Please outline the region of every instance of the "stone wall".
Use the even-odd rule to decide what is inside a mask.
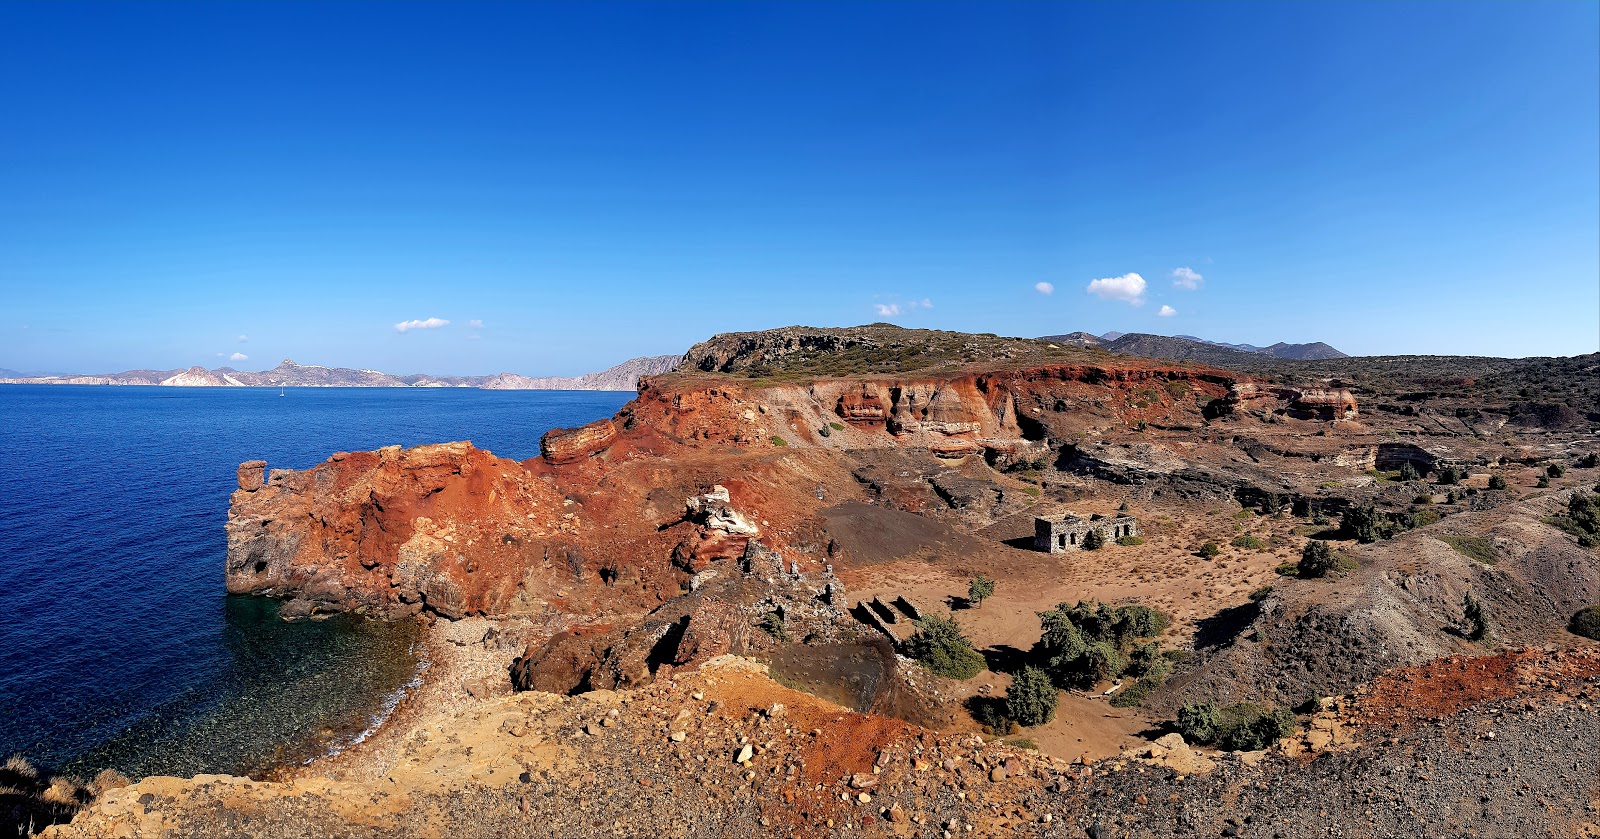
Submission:
[[[1111,517],[1085,519],[1071,514],[1049,518],[1035,518],[1035,548],[1043,552],[1056,553],[1082,549],[1084,540],[1089,532],[1098,532],[1104,542],[1112,542],[1124,537],[1141,535],[1138,520],[1132,516],[1122,515]]]

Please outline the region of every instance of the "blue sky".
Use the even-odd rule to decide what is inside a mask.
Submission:
[[[1084,329],[1189,334],[1233,342],[1326,341],[1351,353],[1575,354],[1600,349],[1600,4],[1588,2],[1464,3],[556,3],[52,3],[0,3],[0,367],[80,371],[224,365],[260,370],[282,359],[401,372],[566,374],[599,368],[634,355],[676,353],[712,333],[792,324],[847,325],[873,321],[1028,336]],[[449,324],[401,331],[395,325],[432,318]]]

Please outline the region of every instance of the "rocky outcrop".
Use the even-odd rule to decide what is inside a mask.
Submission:
[[[583,508],[533,470],[462,443],[340,454],[307,471],[273,470],[264,485],[258,479],[265,465],[253,461],[240,467],[240,488],[231,499],[225,581],[229,592],[266,594],[311,602],[319,611],[358,610],[390,616],[425,610],[451,618],[473,614],[502,615],[538,610],[572,588],[596,587],[601,570]],[[649,602],[676,592],[678,586],[666,568],[667,545],[640,551],[660,558],[657,564],[642,560],[628,566],[629,595],[618,602]]]
[[[1294,393],[1290,398],[1289,410],[1308,414],[1320,419],[1334,420],[1354,418],[1358,413],[1358,407],[1355,398],[1348,390],[1338,389],[1309,389]]]
[[[1352,419],[1358,415],[1359,407],[1353,394],[1347,389],[1300,389],[1268,386],[1252,382],[1239,382],[1231,386],[1220,408],[1222,413],[1229,413],[1241,409],[1264,409],[1307,419],[1335,420]]]
[[[569,464],[588,458],[605,450],[616,438],[617,430],[611,419],[603,419],[574,429],[553,429],[542,436],[540,442],[541,453],[545,460],[554,464]]]
[[[253,460],[242,463],[237,470],[238,490],[249,492],[260,488],[265,485],[265,474],[266,462],[262,460]]]

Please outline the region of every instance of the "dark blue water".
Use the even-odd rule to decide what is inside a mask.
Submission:
[[[631,396],[625,393],[401,389],[256,389],[2,385],[0,389],[0,760],[13,753],[85,775],[110,766],[132,775],[254,772],[323,752],[364,727],[417,672],[416,626],[343,617],[317,622],[283,622],[273,601],[223,594],[226,504],[239,462],[261,457],[273,468],[308,468],[335,452],[470,439],[480,447],[517,460],[535,456],[544,431],[609,416]]]

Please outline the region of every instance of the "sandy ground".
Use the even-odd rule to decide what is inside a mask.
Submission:
[[[999,659],[1014,659],[1029,650],[1042,634],[1036,613],[1079,600],[1145,604],[1173,615],[1173,624],[1161,640],[1168,649],[1192,648],[1198,624],[1221,610],[1248,602],[1250,594],[1281,579],[1275,568],[1297,559],[1310,529],[1304,519],[1263,517],[1232,504],[1164,505],[1158,509],[1131,505],[1130,513],[1140,518],[1145,544],[1134,546],[1110,544],[1096,551],[1047,554],[1032,550],[1033,516],[1068,509],[1048,502],[1002,520],[952,545],[928,545],[930,537],[908,539],[914,554],[860,563],[846,577],[851,601],[906,597],[923,609],[952,613],[978,648]],[[1020,730],[1012,737],[1033,739],[1046,753],[1062,758],[1105,757],[1140,743],[1158,721],[1135,708],[1112,708],[1101,687],[1093,692],[1063,691],[1055,721],[1045,726]],[[986,670],[955,690],[960,698],[984,692],[1003,697],[1010,677]],[[975,609],[964,603],[969,580],[979,572],[997,581],[994,595]],[[874,512],[862,512],[857,526],[871,535],[893,531],[900,514],[878,511],[887,523],[874,528]],[[1120,501],[1111,498],[1098,503],[1079,503],[1069,508],[1082,515],[1114,513]],[[1223,552],[1212,560],[1197,556],[1196,549],[1206,541],[1216,542]],[[1268,546],[1259,550],[1232,546],[1234,539],[1255,536]],[[858,550],[872,550],[886,539],[879,535],[857,542]]]

